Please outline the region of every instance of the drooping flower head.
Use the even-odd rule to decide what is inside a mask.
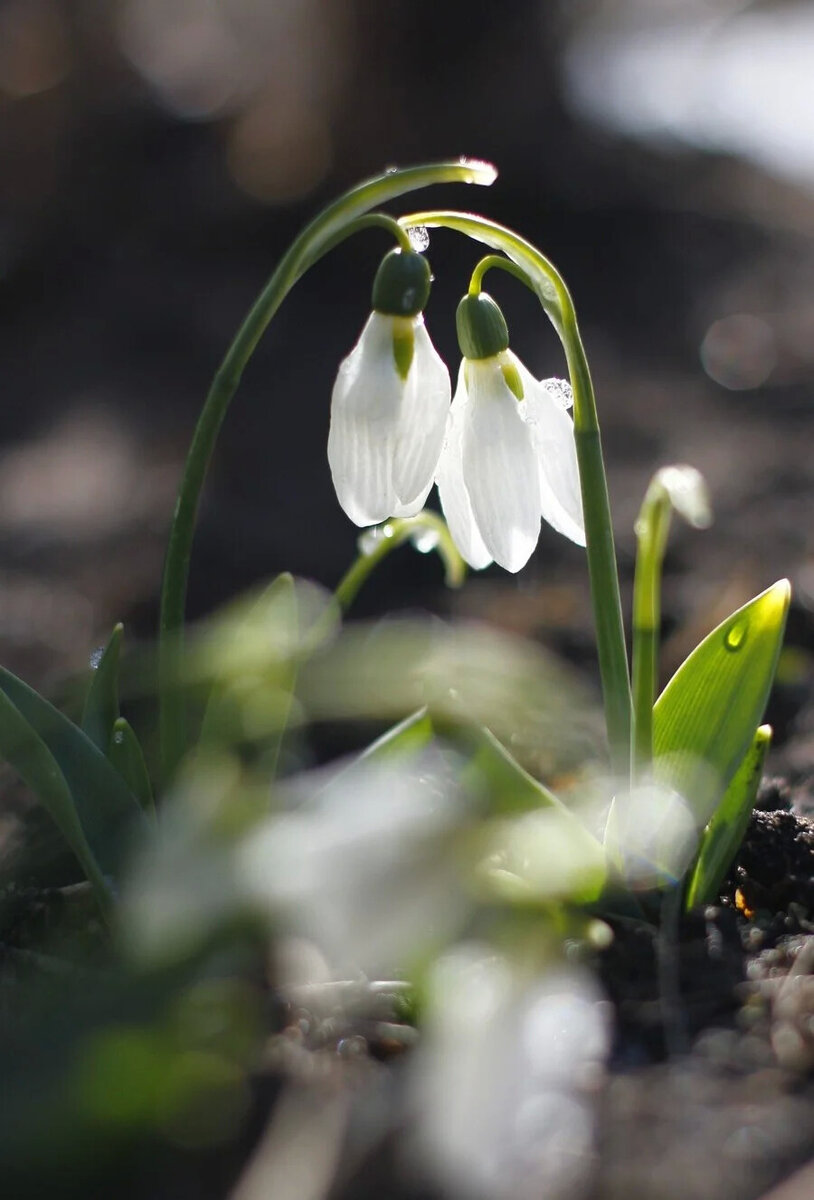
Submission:
[[[374,282],[371,314],[355,347],[341,364],[332,394],[328,455],[335,489],[343,510],[359,526],[373,525],[390,517],[412,516],[421,509],[431,487],[443,440],[451,393],[449,371],[431,344],[422,316],[430,291],[430,267],[421,253],[394,249],[382,260]]]
[[[542,519],[579,545],[586,544],[573,424],[567,411],[571,392],[559,380],[537,381],[509,349],[508,331],[502,312],[492,298],[481,291],[463,298],[457,312],[458,338],[463,357],[436,477],[443,511],[453,537],[463,557],[474,568],[483,568],[493,560],[514,573],[526,564],[538,541]]]

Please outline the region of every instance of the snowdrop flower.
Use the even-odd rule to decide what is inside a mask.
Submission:
[[[430,267],[418,252],[393,250],[382,260],[373,287],[373,311],[356,345],[340,366],[332,396],[328,456],[335,489],[343,510],[359,526],[373,525],[390,517],[412,516],[420,510],[432,485],[443,441],[451,394],[449,372],[432,345],[424,325],[422,313],[430,290]]]
[[[518,572],[530,558],[538,540],[542,519],[577,544],[586,545],[573,424],[568,413],[571,391],[558,380],[537,381],[509,349],[508,331],[502,313],[491,297],[482,292],[464,297],[457,312],[458,337],[463,357],[436,476],[443,512],[454,540],[466,562],[478,570],[493,560],[511,572]]]

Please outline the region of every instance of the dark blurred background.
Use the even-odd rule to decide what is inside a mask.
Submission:
[[[812,4],[726,0],[382,0],[1,0],[0,25],[0,657],[41,686],[79,667],[116,618],[147,638],[154,626],[163,547],[181,462],[209,381],[240,320],[294,233],[344,187],[387,166],[467,154],[495,161],[501,174],[493,189],[438,189],[405,202],[476,208],[522,230],[557,263],[574,293],[601,406],[623,571],[630,575],[633,521],[650,472],[667,461],[690,461],[706,473],[718,522],[709,534],[677,532],[669,563],[668,620],[677,628],[729,608],[782,574],[791,574],[803,605],[814,591],[810,523],[814,470],[809,447],[814,356],[814,10]],[[334,254],[300,284],[263,340],[226,422],[201,517],[189,602],[194,615],[284,567],[334,585],[354,554],[356,534],[333,497],[325,453],[332,377],[367,316],[370,280],[386,243],[372,232]],[[542,637],[579,657],[588,619],[583,558],[578,550],[544,529],[536,558],[518,582],[494,570],[471,584],[458,606]],[[450,234],[435,233],[429,253],[437,279],[427,321],[434,340],[455,373],[454,307],[479,252]],[[436,603],[442,587],[439,563],[403,549],[360,600],[360,611]],[[502,276],[492,284],[509,316],[515,350],[542,376],[564,373],[556,338],[528,295]]]

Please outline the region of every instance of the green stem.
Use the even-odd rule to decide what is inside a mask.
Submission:
[[[631,757],[631,780],[634,784],[651,770],[653,751],[653,707],[655,702],[657,681],[658,642],[661,621],[661,585],[662,567],[672,510],[669,498],[663,488],[654,484],[648,490],[635,526],[638,544],[634,579],[632,632],[633,730]]]
[[[435,210],[411,214],[400,219],[405,228],[417,225],[452,228],[503,253],[531,279],[539,301],[552,322],[563,344],[574,397],[574,425],[585,521],[588,566],[607,729],[612,768],[620,777],[628,774],[630,759],[631,715],[631,692],[617,567],[607,485],[593,385],[570,294],[562,278],[547,258],[528,241],[500,224],[478,216],[449,211]]]
[[[423,532],[438,538],[435,546],[444,563],[447,586],[458,587],[464,581],[465,565],[453,541],[445,522],[436,514],[426,509],[414,516],[409,518],[395,518],[376,528],[378,536],[371,549],[362,551],[346,573],[335,590],[334,597],[343,612],[347,611],[364,583],[375,568],[392,550]]]
[[[401,250],[410,251],[412,247],[407,229],[399,224],[398,220],[385,213],[374,212],[365,214],[353,221],[351,226],[345,227],[329,237],[309,254],[305,255],[297,275],[297,281],[321,258],[353,234],[369,228],[379,228],[391,234],[397,242]]]
[[[476,295],[480,293],[484,276],[491,269],[500,269],[508,273],[518,280],[536,294],[536,289],[527,272],[511,260],[499,255],[488,255],[481,259],[473,270],[468,291],[470,295]]]
[[[159,632],[159,718],[164,782],[170,781],[186,747],[185,712],[180,675],[188,574],[199,500],[220,429],[243,372],[266,327],[297,280],[333,246],[366,224],[383,224],[380,214],[371,222],[368,211],[410,191],[436,183],[457,182],[491,184],[497,172],[485,163],[459,161],[389,171],[352,189],[317,216],[291,244],[241,326],[215,376],[194,433],[184,469],[169,536],[162,587]]]

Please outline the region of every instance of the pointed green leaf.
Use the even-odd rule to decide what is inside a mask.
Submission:
[[[362,760],[374,760],[385,759],[395,755],[411,754],[423,749],[432,742],[435,735],[433,723],[425,706],[387,731],[367,747],[361,755]]]
[[[114,724],[108,752],[109,759],[141,806],[146,813],[155,816],[155,805],[149,775],[141,746],[130,724],[125,718],[119,717]]]
[[[120,623],[115,626],[108,642],[93,671],[80,726],[90,739],[104,754],[107,750],[114,724],[119,715],[118,681],[120,650],[124,626]]]
[[[462,782],[472,784],[476,791],[489,793],[490,815],[534,811],[542,807],[565,808],[555,796],[524,770],[486,727],[434,719],[424,706],[389,730],[365,749],[361,757],[365,759],[390,757],[401,754],[411,754],[425,748],[439,734],[458,749],[467,761]]]
[[[453,740],[470,757],[466,778],[481,788],[486,787],[491,799],[491,812],[503,815],[510,815],[547,808],[569,812],[557,797],[523,768],[487,727],[474,725],[456,726],[452,731]]]
[[[6,694],[0,690],[0,754],[17,772],[50,814],[79,860],[104,910],[109,908],[110,894],[99,865],[85,835],[68,783],[48,747]]]
[[[654,706],[654,780],[675,790],[692,810],[698,829],[707,824],[747,751],[764,711],[779,657],[790,594],[789,582],[783,579],[739,609],[708,635],[683,663],[668,684]]]
[[[106,873],[114,873],[118,870],[134,827],[140,825],[143,819],[139,806],[117,771],[86,734],[36,692],[4,668],[0,668],[0,692],[42,741],[57,764],[71,795],[79,822],[101,868]],[[6,746],[0,746],[0,751],[20,770]]]
[[[607,879],[607,863],[603,847],[582,821],[540,782],[533,778],[487,728],[473,725],[459,728],[457,739],[461,748],[468,745],[471,756],[463,774],[464,781],[487,794],[489,818],[484,826],[484,854],[479,873],[489,892],[510,903],[530,904],[563,901],[579,904],[598,900]]]
[[[286,571],[278,576],[257,595],[241,600],[213,622],[192,657],[198,656],[198,670],[213,680],[201,727],[199,742],[204,745],[233,745],[246,739],[261,741],[265,747],[267,769],[274,775],[291,709],[302,637],[299,590],[292,575]]]
[[[424,707],[387,732],[364,752],[362,759],[387,759],[400,754],[409,756],[426,748],[438,736],[458,750],[464,760],[458,780],[480,804],[483,820],[479,841],[482,853],[477,874],[489,897],[511,903],[592,902],[600,895],[606,879],[606,862],[603,848],[584,825],[551,791],[525,771],[487,727],[432,717]]]
[[[687,909],[714,902],[731,863],[742,841],[748,826],[762,776],[765,759],[771,743],[772,731],[770,725],[763,725],[756,731],[751,745],[730,783],[722,801],[713,815],[703,834],[698,858],[691,876],[686,902]]]

